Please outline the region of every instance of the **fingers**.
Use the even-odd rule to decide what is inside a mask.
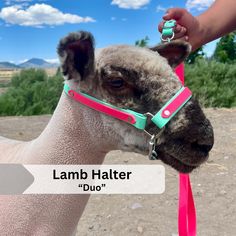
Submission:
[[[178,39],[186,36],[187,31],[186,28],[179,25],[178,25],[175,30],[174,33],[175,31],[175,39]]]
[[[158,29],[161,34],[163,29],[164,23],[164,21],[163,21],[158,25]]]
[[[189,40],[188,36],[184,36],[177,39],[180,40],[188,42]]]
[[[171,8],[169,9],[168,9],[166,14],[163,17],[163,18],[165,21],[173,19],[177,20],[177,21],[181,19],[183,15],[184,15],[188,12],[184,9],[180,8]]]

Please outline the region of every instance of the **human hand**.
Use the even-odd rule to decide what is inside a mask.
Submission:
[[[192,46],[193,51],[197,49],[197,48],[202,45],[199,45],[198,40],[200,37],[201,30],[200,28],[200,24],[197,18],[191,15],[186,9],[178,8],[172,8],[166,11],[168,12],[163,16],[163,21],[159,24],[158,29],[161,33],[162,32],[163,26],[165,21],[173,19],[176,20],[177,24],[174,30],[175,34],[174,40],[175,39],[179,39],[187,41],[189,41]]]

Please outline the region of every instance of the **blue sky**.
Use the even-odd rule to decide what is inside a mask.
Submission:
[[[147,36],[150,38],[150,46],[160,42],[160,35],[157,30],[157,26],[166,10],[170,7],[176,6],[186,8],[191,11],[192,14],[197,15],[206,9],[214,0],[76,0],[68,0],[64,1],[54,0],[2,0],[0,3],[0,61],[10,61],[16,63],[35,57],[53,61],[57,59],[56,51],[56,47],[60,38],[71,32],[79,30],[85,30],[89,31],[94,35],[96,42],[96,47],[99,48],[112,44],[133,44],[137,39],[141,39]],[[205,51],[210,55],[214,49],[215,41],[206,47]]]

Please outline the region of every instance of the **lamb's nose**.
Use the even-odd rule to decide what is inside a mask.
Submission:
[[[198,131],[197,139],[195,140],[191,143],[191,147],[198,150],[202,152],[208,153],[212,148],[214,143],[214,136],[213,129],[210,122],[206,119],[202,127],[201,126],[199,133]]]
[[[213,147],[213,143],[211,144],[199,144],[197,140],[196,142],[191,143],[191,147],[194,149],[198,149],[198,150],[207,154],[212,148]]]

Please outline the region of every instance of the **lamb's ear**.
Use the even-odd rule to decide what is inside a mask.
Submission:
[[[66,37],[60,40],[57,50],[59,57],[61,65],[61,69],[63,74],[66,79],[71,80],[69,79],[83,80],[91,73],[94,71],[94,38],[89,32],[81,31],[76,33],[71,33]]]
[[[185,60],[187,58],[191,51],[191,46],[189,43],[182,41],[178,40],[174,40],[174,41],[169,42],[158,45],[151,48],[150,49],[157,52],[162,56],[166,58],[171,66],[172,67],[174,68],[175,67]]]

